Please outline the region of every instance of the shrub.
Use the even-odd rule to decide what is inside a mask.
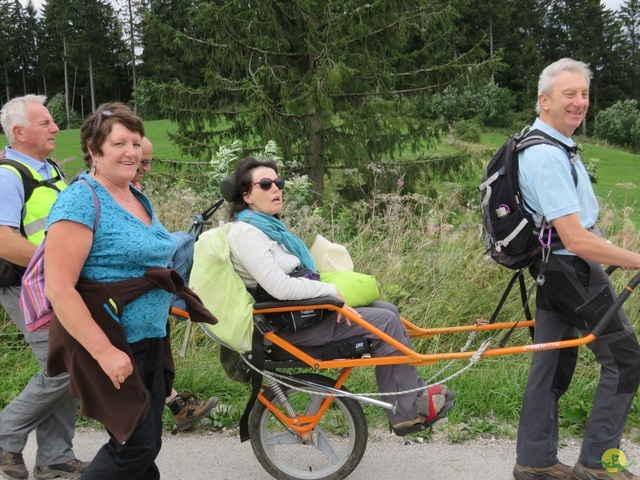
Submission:
[[[291,173],[299,167],[294,160],[290,160],[285,163],[280,154],[280,149],[274,141],[270,139],[260,152],[252,153],[254,157],[273,160],[283,171],[279,172],[286,177],[287,185],[287,201],[301,206],[311,201],[312,197],[311,192],[313,186],[306,175],[298,175]],[[225,178],[233,174],[235,167],[240,160],[246,156],[242,142],[237,140],[228,145],[223,145],[215,152],[210,161],[210,169],[206,172],[207,186],[205,191],[217,194],[220,182]]]
[[[468,142],[479,143],[481,139],[481,134],[482,132],[480,127],[475,121],[461,120],[455,124],[454,130],[456,134],[459,139]]]
[[[636,152],[640,151],[640,118],[638,118],[635,123],[631,131],[631,137],[632,147],[635,152]]]
[[[634,133],[639,131],[640,127],[636,127],[638,120],[639,113],[637,100],[623,100],[617,102],[610,107],[601,111],[596,118],[594,132],[597,138],[619,146],[633,146],[635,142],[633,137]]]
[[[47,107],[58,127],[66,130],[67,122],[64,93],[60,92],[50,99],[47,103]],[[70,110],[69,120],[70,122],[69,128],[72,129],[79,128],[82,123],[82,119],[76,111]]]
[[[436,119],[441,119],[447,122],[454,122],[460,120],[475,120],[478,124],[497,127],[504,127],[511,126],[513,118],[511,114],[514,110],[515,102],[513,94],[507,89],[498,87],[494,84],[490,83],[479,89],[473,90],[467,87],[463,90],[450,86],[441,93],[434,94],[426,109],[430,117]]]
[[[135,89],[132,94],[132,99],[129,106],[133,109],[135,101],[137,109],[137,114],[146,120],[153,120],[161,118],[161,111],[159,103],[155,95],[152,84],[149,80],[143,79],[139,79]]]

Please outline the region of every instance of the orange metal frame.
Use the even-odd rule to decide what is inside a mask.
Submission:
[[[294,306],[254,309],[254,315],[281,312],[306,310],[311,308],[334,310],[391,345],[403,355],[387,357],[366,357],[349,359],[321,360],[312,357],[275,333],[266,333],[264,337],[314,370],[341,369],[333,387],[340,390],[354,367],[400,364],[427,365],[440,361],[470,359],[477,351],[424,354],[414,351],[343,307],[328,304]],[[259,401],[290,431],[304,440],[311,440],[311,433],[333,401],[334,396],[328,395],[322,401],[318,412],[312,415],[296,415],[292,417],[264,396],[262,392],[258,396]],[[403,318],[402,320],[411,338],[426,338],[447,334],[492,331],[533,326],[535,321],[505,322],[489,324],[477,323],[473,325],[433,328],[422,328]],[[587,344],[596,338],[592,333],[583,338],[501,348],[486,349],[481,356],[489,357],[537,351],[559,349]],[[172,314],[189,319],[188,313],[172,307]]]
[[[260,392],[257,399],[288,429],[304,440],[310,440],[312,431],[317,425],[333,401],[334,396],[330,395],[323,399],[317,412],[312,415],[301,415],[297,414],[293,417],[289,416],[286,412],[276,406]],[[351,372],[353,367],[347,367],[341,370],[335,381],[334,388],[340,389]]]
[[[362,366],[373,366],[399,364],[427,365],[444,360],[451,360],[470,359],[477,351],[425,354],[421,354],[409,348],[346,309],[329,304],[319,304],[312,306],[291,306],[254,310],[254,314],[261,314],[281,312],[306,310],[310,308],[334,310],[391,345],[403,355],[384,357],[370,357],[350,359],[328,360],[318,360],[310,356],[275,333],[266,333],[265,338],[288,352],[296,358],[313,368],[319,370],[333,368],[340,368]],[[534,325],[535,321],[507,322],[488,324],[478,323],[474,325],[433,328],[425,328],[419,327],[405,319],[402,320],[412,338],[428,338],[438,335],[456,333],[476,332],[509,329],[516,325],[516,328],[529,327]],[[595,339],[594,335],[590,334],[578,339],[566,340],[501,348],[488,349],[483,352],[482,356],[498,356],[535,351],[550,350],[577,346],[589,343]]]
[[[298,307],[292,306],[263,309],[255,309],[253,315],[316,308],[334,310],[391,345],[404,355],[389,357],[372,357],[332,360],[318,360],[307,354],[275,333],[266,333],[264,337],[310,367],[317,370],[336,368],[342,369],[337,377],[334,388],[341,388],[354,367],[399,364],[427,365],[444,360],[470,359],[477,351],[451,353],[421,354],[409,348],[346,309],[329,304],[319,304],[310,308],[308,305]],[[304,440],[310,440],[312,432],[334,399],[333,395],[324,398],[316,415],[300,415],[290,416],[260,393],[258,399],[284,426]],[[474,325],[436,328],[421,328],[403,318],[402,320],[412,338],[428,338],[443,334],[491,331],[515,328],[529,327],[534,325],[535,321],[507,322],[488,324],[478,323]],[[482,356],[496,356],[535,351],[565,348],[586,344],[595,339],[593,334],[578,339],[484,350]]]

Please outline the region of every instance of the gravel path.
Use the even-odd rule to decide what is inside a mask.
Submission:
[[[491,438],[475,440],[459,444],[449,444],[445,434],[439,431],[430,439],[422,443],[402,444],[402,439],[383,432],[372,433],[363,460],[351,476],[350,480],[416,479],[425,480],[513,480],[511,473],[515,459],[515,441]],[[196,433],[184,432],[173,434],[167,432],[163,438],[163,446],[157,461],[164,480],[202,480],[271,479],[255,458],[249,442],[241,443],[236,435],[200,431]],[[84,428],[77,431],[75,441],[75,454],[83,460],[90,459],[106,440],[107,436],[104,432]],[[560,461],[572,465],[577,460],[579,445],[575,442],[571,442],[559,452]],[[621,446],[628,463],[640,461],[640,444],[627,441]],[[32,470],[35,453],[34,437],[32,434],[24,454],[28,468]]]

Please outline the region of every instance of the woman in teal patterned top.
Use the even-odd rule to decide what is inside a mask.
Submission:
[[[94,480],[141,479],[151,480],[161,478],[155,460],[161,448],[162,417],[165,395],[162,340],[165,336],[170,294],[161,289],[154,289],[127,305],[120,319],[133,354],[133,363],[127,354],[113,345],[94,321],[75,288],[79,277],[102,282],[111,282],[142,277],[147,269],[154,266],[166,267],[175,249],[175,244],[169,233],[158,221],[147,198],[129,185],[141,160],[141,143],[144,132],[141,120],[124,104],[113,103],[100,106],[96,112],[86,119],[81,128],[81,145],[86,158],[93,166],[92,172],[80,175],[94,188],[100,203],[100,215],[97,229],[93,231],[96,212],[91,191],[81,183],[75,182],[59,196],[48,217],[47,245],[45,254],[46,292],[62,325],[96,360],[103,371],[95,373],[107,375],[117,390],[134,372],[134,363],[149,393],[151,407],[124,445],[112,438],[100,450],[82,477]]]

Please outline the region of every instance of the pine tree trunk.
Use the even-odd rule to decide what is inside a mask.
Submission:
[[[67,38],[63,37],[63,48],[64,60],[63,64],[64,68],[64,78],[65,100],[66,124],[67,131],[70,128],[70,117],[69,96],[68,73],[67,53],[66,46],[66,39]]]
[[[324,144],[319,117],[315,108],[309,110],[310,124],[310,134],[308,158],[309,178],[314,186],[314,194],[316,202],[320,202],[324,188]]]
[[[92,113],[96,111],[96,103],[95,96],[94,79],[92,61],[92,57],[89,53],[88,58],[89,75],[90,87]]]

